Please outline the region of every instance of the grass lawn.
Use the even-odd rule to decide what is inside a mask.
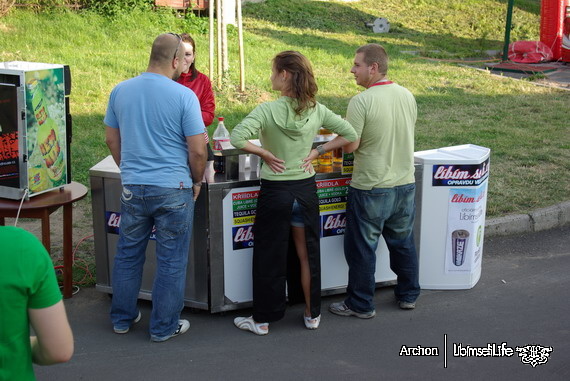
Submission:
[[[502,78],[460,66],[450,61],[483,56],[487,50],[502,50],[506,2],[493,0],[366,0],[352,2],[332,1],[268,0],[264,3],[244,5],[244,36],[246,60],[246,92],[239,92],[237,29],[229,27],[230,70],[222,88],[216,89],[217,115],[224,116],[230,129],[260,102],[276,98],[269,81],[271,58],[281,50],[299,50],[312,61],[319,85],[319,101],[344,116],[349,99],[360,91],[349,72],[355,49],[364,43],[375,42],[385,46],[391,58],[389,76],[392,80],[410,89],[418,100],[419,116],[416,131],[416,151],[466,143],[482,145],[491,149],[491,173],[489,182],[488,217],[525,212],[566,200],[570,193],[569,171],[570,165],[569,92],[536,86],[529,82]],[[88,185],[88,169],[110,153],[104,143],[103,117],[109,92],[116,84],[145,70],[151,44],[155,36],[165,31],[188,32],[197,40],[197,66],[208,75],[208,19],[191,14],[177,15],[170,11],[149,12],[135,11],[109,18],[85,10],[77,12],[62,10],[37,12],[23,9],[14,9],[0,20],[0,61],[18,60],[69,64],[73,80],[71,107],[74,123],[72,154],[74,179]],[[520,0],[515,3],[511,40],[539,40],[540,0]],[[377,17],[386,17],[391,23],[390,34],[374,34],[365,24]],[[410,55],[406,51],[420,52],[419,56]],[[438,62],[424,57],[443,59]]]

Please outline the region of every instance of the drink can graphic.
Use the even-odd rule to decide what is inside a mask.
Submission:
[[[28,170],[28,180],[29,190],[31,193],[35,193],[43,191],[51,187],[51,183],[48,177],[48,173],[43,167],[39,166],[37,167],[30,167]]]
[[[456,230],[451,233],[452,245],[452,256],[453,262],[455,266],[460,266],[464,263],[467,246],[468,245],[469,233],[467,230]]]

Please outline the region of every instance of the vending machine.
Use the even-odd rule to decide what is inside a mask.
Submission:
[[[69,67],[65,65],[16,61],[0,62],[0,198],[19,199],[31,197],[61,187],[71,182],[70,150],[71,134],[71,117],[69,111],[69,98],[71,83]]]

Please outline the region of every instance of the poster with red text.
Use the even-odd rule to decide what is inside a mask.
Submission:
[[[445,273],[472,273],[474,269],[479,268],[482,257],[483,241],[487,192],[487,181],[481,187],[475,188],[460,188],[450,189],[449,194],[448,223],[446,239],[446,246],[445,269]]]

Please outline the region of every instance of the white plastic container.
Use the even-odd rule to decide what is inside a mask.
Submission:
[[[419,282],[422,289],[468,289],[474,287],[480,278],[484,236],[490,149],[475,145],[467,144],[458,146],[415,152],[415,163],[423,165],[423,176],[421,201],[418,205],[420,222],[419,237],[417,237],[420,265]]]

